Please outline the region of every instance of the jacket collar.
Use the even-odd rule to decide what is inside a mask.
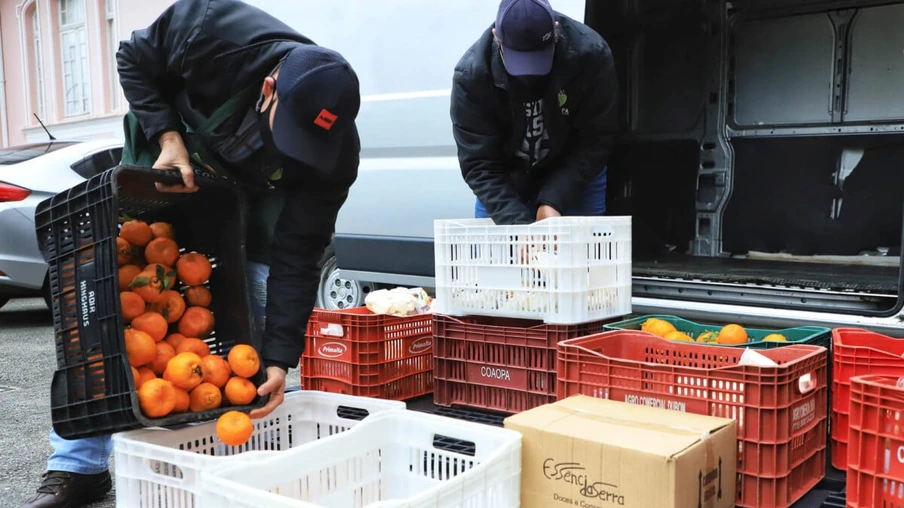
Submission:
[[[559,26],[552,70],[553,80],[559,89],[563,83],[577,74],[580,70],[580,65],[577,53],[569,39],[570,31],[568,25],[569,21],[557,14],[555,19],[559,22]],[[491,30],[487,30],[490,40],[490,68],[495,86],[507,90],[508,75],[501,57],[498,44]]]

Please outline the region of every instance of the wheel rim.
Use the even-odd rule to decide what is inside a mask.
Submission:
[[[337,268],[335,258],[331,258],[323,266],[320,286],[318,294],[318,307],[334,310],[339,310],[363,305],[364,297],[369,290],[369,286],[363,285],[357,281],[342,278],[338,276],[339,272]]]

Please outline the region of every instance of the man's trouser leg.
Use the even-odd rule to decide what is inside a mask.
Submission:
[[[607,182],[607,167],[604,167],[602,172],[594,178],[583,192],[578,201],[572,205],[568,207],[568,212],[562,215],[571,216],[600,216],[604,215],[607,209],[606,204]]]
[[[47,469],[53,471],[62,471],[87,475],[98,474],[108,470],[110,457],[112,450],[112,437],[108,435],[79,439],[67,440],[59,436],[51,428],[50,441],[54,451],[48,460]]]

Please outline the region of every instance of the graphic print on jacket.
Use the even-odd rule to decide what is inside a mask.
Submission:
[[[532,167],[545,159],[549,152],[549,136],[545,126],[543,107],[543,99],[541,98],[536,100],[524,103],[526,118],[526,127],[525,136],[517,156]]]

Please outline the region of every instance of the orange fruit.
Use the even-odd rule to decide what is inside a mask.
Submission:
[[[214,385],[219,388],[223,388],[228,381],[232,372],[228,362],[219,355],[210,354],[202,357],[203,381]]]
[[[175,406],[173,410],[174,413],[182,413],[188,411],[190,406],[190,397],[188,391],[182,388],[174,386],[175,393],[176,395],[175,400],[176,398]]]
[[[186,309],[178,325],[178,331],[187,337],[207,338],[213,330],[215,325],[215,320],[213,314],[208,308],[194,306]]]
[[[783,335],[781,334],[773,333],[768,335],[762,339],[763,341],[786,342],[787,342],[787,338]]]
[[[151,231],[154,238],[165,238],[174,239],[174,233],[172,225],[168,223],[164,222],[155,222],[151,224],[150,223],[149,227]]]
[[[156,375],[161,376],[165,370],[167,364],[176,354],[175,349],[169,344],[164,341],[160,341],[155,344],[156,350],[156,358],[149,366],[150,368]]]
[[[203,382],[189,392],[190,398],[190,410],[193,412],[200,412],[218,408],[222,402],[222,395],[220,388],[210,383]]]
[[[124,323],[128,324],[129,323],[146,312],[146,302],[138,295],[130,291],[120,292],[122,316]]]
[[[230,367],[233,373],[240,377],[249,378],[256,374],[260,368],[260,360],[256,351],[252,346],[245,344],[236,344],[230,351],[227,358]]]
[[[195,354],[202,358],[210,355],[210,347],[203,341],[196,338],[185,338],[179,342],[175,349],[177,353],[190,352]]]
[[[186,338],[185,336],[179,333],[173,333],[168,335],[164,340],[171,345],[174,349],[178,347],[182,340]]]
[[[168,362],[164,371],[163,378],[168,380],[178,387],[188,390],[192,390],[202,382],[203,376],[203,372],[201,364],[201,357],[191,352],[178,353]]]
[[[152,240],[153,234],[150,228],[146,222],[139,220],[131,220],[123,223],[120,229],[119,236],[127,241],[133,246],[144,247]]]
[[[162,315],[168,324],[176,323],[182,316],[186,308],[185,302],[183,298],[177,291],[172,290],[168,290],[163,293],[164,297],[162,301],[150,304],[149,306],[151,310]]]
[[[212,300],[212,296],[210,290],[204,286],[191,286],[185,290],[184,297],[187,304],[191,306],[209,307]]]
[[[216,428],[217,435],[224,444],[231,446],[239,446],[244,444],[251,438],[254,428],[250,418],[247,414],[237,411],[228,411],[221,416],[217,421]]]
[[[156,378],[148,381],[141,386],[138,390],[139,405],[143,413],[150,418],[160,418],[165,416],[172,412],[175,406],[176,400],[176,394],[172,383],[163,379]]]
[[[116,237],[117,249],[117,255],[118,265],[121,266],[128,264],[132,259],[133,255],[132,246],[126,239],[121,237]]]
[[[133,379],[136,385],[136,390],[139,386],[138,385],[140,374],[137,368],[133,366],[129,365],[132,372]]]
[[[694,342],[694,339],[682,332],[675,330],[677,331],[668,332],[664,337],[665,339],[670,340],[677,341]]]
[[[717,337],[716,342],[720,344],[727,344],[732,345],[743,344],[747,342],[748,337],[745,329],[739,325],[735,324],[728,324],[722,328]]]
[[[140,367],[148,364],[154,360],[157,354],[154,339],[145,332],[130,328],[125,330],[124,339],[127,356],[130,364],[135,367]]]
[[[119,282],[119,287],[120,291],[125,291],[129,290],[129,285],[132,281],[142,270],[140,267],[134,264],[127,264],[120,267],[118,272]]]
[[[672,324],[664,320],[656,318],[649,318],[642,324],[641,330],[664,338],[665,335],[676,330]]]
[[[138,378],[138,382],[136,388],[140,388],[143,384],[152,379],[156,379],[158,377],[149,367],[144,366],[137,369],[139,374]]]
[[[151,263],[146,266],[132,281],[129,286],[133,292],[138,293],[147,303],[157,303],[164,299],[163,293],[168,290],[174,287],[176,273],[171,267],[155,263]]]
[[[156,238],[150,241],[145,248],[144,252],[145,258],[149,263],[155,263],[169,266],[173,266],[179,258],[179,253],[178,246],[174,240],[162,237]]]
[[[231,377],[227,382],[224,389],[225,395],[230,404],[238,406],[249,404],[254,400],[257,394],[257,389],[252,382],[247,379],[240,377]]]
[[[186,286],[198,286],[209,280],[212,270],[211,262],[202,254],[194,252],[182,254],[176,263],[176,269],[179,278]]]
[[[160,342],[166,337],[168,329],[168,324],[165,318],[161,314],[151,311],[142,314],[134,318],[131,322],[131,328],[142,331],[150,335],[155,342]]]

